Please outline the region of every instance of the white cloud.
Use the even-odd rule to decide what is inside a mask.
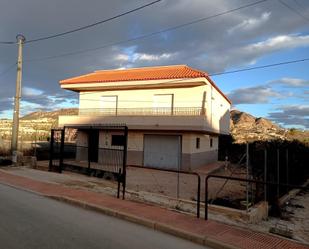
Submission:
[[[299,125],[307,129],[309,128],[309,105],[288,105],[277,108],[278,112],[272,112],[268,114],[268,117],[272,120],[278,123],[288,126],[292,126]]]
[[[260,58],[266,55],[276,52],[289,49],[309,46],[309,35],[281,35],[269,38],[265,40],[240,47],[236,47],[226,50],[214,51],[210,53],[206,63],[206,66],[212,70],[209,71],[220,72],[230,67],[235,67],[240,66],[251,65],[257,61]]]
[[[232,101],[233,105],[244,104],[264,104],[269,102],[271,98],[275,97],[278,98],[282,98],[281,94],[271,89],[270,87],[266,86],[255,86],[257,87],[242,88],[234,90],[230,93],[229,92],[228,96]]]
[[[33,110],[31,111],[36,111],[38,109],[44,108],[41,104],[35,103],[31,101],[22,100],[20,104],[21,108],[21,112],[24,113],[26,111]]]
[[[27,87],[23,87],[22,90],[22,95],[25,97],[33,97],[42,95],[45,92],[41,90],[36,88]]]
[[[228,33],[231,34],[235,32],[239,32],[246,31],[246,32],[251,31],[262,26],[264,24],[269,20],[271,13],[269,12],[263,12],[259,18],[249,18],[244,20],[240,23],[237,25],[233,27],[228,30]]]
[[[129,60],[129,56],[126,54],[119,54],[115,56],[115,60],[120,61],[128,61]]]
[[[134,53],[132,57],[132,61],[134,62],[139,61],[157,61],[169,59],[172,55],[171,53],[154,54],[140,53]]]
[[[270,85],[275,84],[276,84],[288,87],[309,87],[309,80],[302,79],[298,78],[293,78],[286,77],[276,80],[274,80],[269,82]]]
[[[255,53],[260,53],[273,52],[277,50],[284,49],[293,48],[302,46],[303,47],[309,46],[309,35],[303,35],[305,36],[297,35],[281,35],[279,36],[273,37],[268,39],[245,47],[244,50],[251,51],[253,50],[257,52]]]

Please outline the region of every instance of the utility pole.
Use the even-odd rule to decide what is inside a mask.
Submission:
[[[248,181],[249,177],[249,165],[250,161],[249,156],[249,144],[247,141],[246,146],[246,178]],[[248,213],[249,203],[249,182],[247,182],[246,185],[246,210]]]
[[[13,123],[12,130],[11,150],[13,158],[13,162],[16,163],[16,159],[18,148],[18,141],[19,121],[19,113],[20,105],[21,91],[22,71],[22,52],[23,44],[26,38],[22,35],[20,34],[16,36],[18,47],[18,53],[17,68],[16,89],[14,103]]]

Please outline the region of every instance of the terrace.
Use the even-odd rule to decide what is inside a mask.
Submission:
[[[72,125],[99,124],[126,124],[131,129],[160,130],[190,130],[192,131],[209,130],[210,126],[205,108],[197,107],[170,107],[150,108],[145,108],[80,108],[78,115],[63,116],[59,116],[59,126]]]

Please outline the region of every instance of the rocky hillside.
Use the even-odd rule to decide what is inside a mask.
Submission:
[[[231,117],[230,121],[231,133],[233,137],[237,143],[241,143],[259,140],[285,139],[287,130],[279,127],[279,126],[264,118],[257,118],[247,113],[236,110],[232,110],[230,113]]]
[[[285,129],[281,127],[267,119],[263,118],[257,118],[247,113],[236,110],[232,110],[230,113],[231,117],[230,121],[231,133],[237,144],[238,143],[243,143],[253,141],[261,141],[278,139],[285,140],[291,140],[296,139],[308,143],[309,141],[309,131],[302,131],[295,129]]]
[[[24,120],[28,120],[45,119],[52,119],[57,120],[59,115],[77,115],[78,113],[78,109],[76,108],[68,108],[66,109],[62,109],[48,112],[44,111],[33,112],[22,117],[21,119]]]

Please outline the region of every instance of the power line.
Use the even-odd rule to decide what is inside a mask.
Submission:
[[[40,58],[36,58],[25,60],[28,62],[40,61],[53,59],[80,54],[89,52],[101,49],[130,42],[138,40],[144,39],[157,35],[172,31],[189,26],[215,18],[221,16],[243,9],[254,6],[270,0],[260,0],[255,2],[248,4],[232,9],[216,14],[210,16],[204,17],[188,22],[157,31],[151,33],[145,34],[139,36],[124,40],[116,42],[93,48],[89,48],[87,49],[70,52],[57,55],[44,57]]]
[[[277,63],[270,64],[259,66],[241,69],[229,71],[222,72],[210,74],[207,75],[209,76],[216,76],[228,74],[244,72],[244,71],[248,71],[261,69],[279,66],[290,64],[298,63],[302,62],[309,61],[309,58],[305,58],[301,59],[295,60],[281,62]],[[67,94],[55,96],[55,98],[60,98],[65,97],[74,96],[78,93],[69,93],[71,94]],[[169,83],[185,81],[188,79],[175,79],[177,80],[173,80],[165,82],[165,83]],[[23,98],[26,99],[42,99],[47,97],[45,96],[43,97],[33,97]],[[85,95],[90,94],[92,93],[81,93],[78,95]]]
[[[0,44],[6,44],[7,45],[16,44],[16,42],[10,41],[0,41]]]
[[[3,76],[16,66],[17,63],[13,63],[15,64],[12,64],[1,72],[0,73],[0,77],[2,77]]]
[[[306,58],[302,59],[290,61],[287,61],[283,62],[270,64],[259,66],[247,68],[235,70],[229,71],[227,71],[219,73],[210,74],[209,76],[214,76],[228,74],[236,73],[240,72],[253,70],[266,68],[278,66],[289,64],[297,63],[307,61],[309,61],[309,58]]]
[[[76,32],[84,30],[110,21],[118,18],[132,13],[150,6],[162,1],[163,0],[157,0],[141,6],[128,11],[122,13],[112,17],[93,23],[85,26],[80,27],[67,31],[56,34],[38,38],[25,41],[25,43],[29,43],[41,41],[50,39],[66,35]]]
[[[309,22],[309,18],[304,15],[299,11],[296,9],[292,7],[288,4],[282,0],[278,0],[279,2],[280,3],[293,12],[296,13],[296,14],[304,19]]]

